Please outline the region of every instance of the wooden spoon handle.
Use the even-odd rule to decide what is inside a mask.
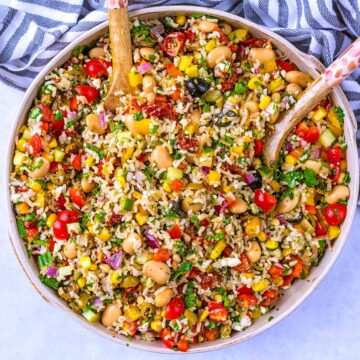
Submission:
[[[269,165],[273,162],[278,162],[280,150],[286,139],[296,125],[317,105],[319,101],[330,93],[333,87],[336,87],[360,65],[360,38],[358,38],[345,52],[326,69],[324,73],[311,84],[302,94],[294,105],[282,115],[279,121],[275,124],[273,133],[266,141],[264,147],[264,156],[266,161]]]

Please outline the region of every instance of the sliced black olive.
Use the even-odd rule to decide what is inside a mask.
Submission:
[[[250,187],[250,188],[254,190],[262,187],[262,178],[259,172],[257,170],[253,175],[255,180],[249,185]]]
[[[199,97],[203,95],[210,87],[210,85],[206,80],[199,78],[193,78],[188,81],[186,85],[189,92],[193,97]]]

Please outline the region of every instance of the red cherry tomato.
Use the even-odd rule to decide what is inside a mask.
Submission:
[[[252,294],[252,292],[253,292],[251,288],[248,288],[248,287],[244,285],[245,286],[243,286],[237,290],[237,292],[239,295],[248,294]]]
[[[84,200],[81,192],[79,188],[74,187],[69,190],[69,194],[71,201],[81,208],[82,207],[85,205],[85,201]]]
[[[215,327],[217,328],[209,329],[204,330],[204,334],[205,338],[209,341],[214,341],[219,338],[220,334],[219,332],[219,328]]]
[[[306,212],[312,215],[315,215],[316,213],[316,207],[313,205],[305,205],[305,208]]]
[[[49,251],[53,251],[54,250],[55,242],[54,240],[49,240]]]
[[[189,348],[189,343],[185,340],[180,340],[177,344],[178,350],[182,352],[187,352]]]
[[[210,319],[214,321],[220,322],[224,322],[227,318],[228,316],[228,312],[226,308],[222,304],[215,301],[211,301],[208,303],[209,315]]]
[[[183,48],[187,37],[185,33],[181,32],[175,32],[168,34],[165,38],[161,46],[162,51],[166,53],[168,56],[173,57],[177,56],[179,53]]]
[[[164,328],[162,331],[161,335],[163,344],[167,347],[171,349],[174,348],[175,344],[174,338],[172,334],[172,332],[170,328]]]
[[[325,207],[323,212],[325,219],[327,223],[328,224],[332,226],[336,226],[342,223],[346,217],[347,213],[347,207],[344,205],[339,203],[335,203]]]
[[[277,202],[277,199],[272,195],[258,188],[255,192],[255,196],[254,200],[256,205],[265,213],[267,213],[273,209]]]
[[[264,296],[270,299],[275,299],[279,296],[279,292],[276,290],[266,290],[263,295]]]
[[[176,179],[172,181],[170,185],[171,189],[175,192],[181,192],[179,191],[183,190],[184,186],[184,182],[182,180]]]
[[[60,240],[67,240],[70,236],[67,230],[67,227],[65,222],[58,220],[56,220],[53,226],[53,232],[55,237]]]
[[[334,167],[330,169],[329,178],[334,182],[335,182],[339,179],[340,175],[340,167],[339,165],[335,165]]]
[[[285,287],[291,284],[294,278],[292,274],[290,274],[283,277],[283,282],[281,286],[282,287],[284,288]]]
[[[84,96],[90,104],[99,98],[100,94],[98,90],[95,88],[89,85],[79,85],[74,88],[76,92],[80,95]]]
[[[81,162],[82,156],[79,154],[75,156],[71,163],[74,169],[77,170],[81,170],[82,167]]]
[[[287,71],[285,72],[293,71],[294,69],[294,65],[286,61],[277,61],[277,64],[281,69]]]
[[[174,297],[167,306],[166,310],[165,317],[167,320],[173,320],[177,319],[184,313],[185,309],[184,303],[183,302],[181,298],[177,297]]]
[[[319,140],[320,134],[320,133],[317,127],[315,126],[311,126],[308,131],[304,138],[304,140],[305,140],[310,143],[314,143]]]
[[[26,223],[25,225],[26,229],[26,233],[27,237],[33,239],[39,234],[39,230],[37,226],[33,223],[32,222],[30,226],[26,226]]]
[[[246,294],[239,294],[237,297],[241,307],[246,308],[250,308],[248,307],[255,306],[258,302],[258,300],[254,295],[245,293]]]
[[[273,276],[282,276],[284,272],[284,267],[282,265],[278,264],[279,265],[275,265],[271,266],[269,270],[268,271],[269,274]]]
[[[43,117],[43,121],[48,122],[52,122],[53,120],[53,113],[52,111],[47,105],[43,104],[39,104],[38,107],[40,110]]]
[[[171,238],[172,239],[180,239],[182,234],[181,227],[179,225],[175,225],[168,229],[167,231]]]
[[[306,124],[306,123],[303,122],[301,123],[297,126],[296,131],[295,131],[298,136],[302,138],[304,138],[309,130],[309,128]]]
[[[78,105],[78,103],[76,97],[74,97],[70,99],[70,109],[73,111],[77,111]]]
[[[255,156],[257,156],[261,154],[263,150],[263,147],[264,143],[260,140],[255,140],[254,143],[254,152]]]
[[[108,75],[107,69],[111,66],[111,63],[103,59],[99,58],[94,58],[87,62],[85,66],[85,72],[90,76],[98,78],[104,75]]]
[[[293,268],[291,275],[295,278],[301,278],[302,273],[304,268],[303,263],[301,259],[297,257],[293,257],[292,260],[292,261],[296,260],[296,262]]]
[[[315,229],[315,233],[316,237],[319,237],[327,235],[327,231],[326,227],[319,222],[316,222]]]
[[[220,43],[224,43],[227,44],[228,42],[228,38],[224,32],[219,28],[216,28],[214,31],[219,33],[220,37],[219,35],[218,39]]]
[[[169,260],[170,256],[169,250],[164,248],[159,248],[153,255],[153,260],[160,261],[165,261]]]
[[[59,209],[63,210],[65,209],[65,205],[66,201],[64,195],[62,194],[60,194],[56,201],[57,205],[59,208]]]
[[[32,136],[32,138],[27,142],[26,147],[26,149],[29,154],[34,156],[38,154],[41,150],[42,146],[42,142],[41,137],[37,134],[36,134]]]
[[[328,162],[335,165],[340,163],[341,155],[341,150],[340,146],[335,146],[328,148],[326,152],[326,155]]]
[[[62,210],[64,211],[60,211],[57,215],[57,220],[58,220],[66,224],[71,223],[78,222],[79,218],[79,214],[78,211],[74,210]]]

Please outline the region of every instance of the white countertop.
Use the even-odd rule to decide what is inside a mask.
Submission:
[[[302,360],[315,360],[319,359],[334,360],[352,360],[359,359],[360,335],[359,325],[360,313],[360,228],[360,212],[358,209],[351,233],[341,255],[327,277],[312,295],[290,316],[264,333],[241,344],[219,351],[191,356],[194,359],[218,360],[231,358],[253,360],[277,360],[281,359]],[[7,229],[5,210],[0,219],[1,246],[0,251],[0,283],[2,287],[0,294],[0,360],[82,359],[86,360],[99,359],[134,359],[141,360],[170,359],[169,356],[154,354],[123,347],[92,333],[57,309],[46,303],[36,292],[28,281],[17,262],[8,242]],[[11,124],[23,94],[0,83],[0,116],[2,127],[0,133],[1,173],[4,173],[4,161]],[[0,194],[4,210],[4,186],[2,182]],[[177,359],[183,355],[172,355],[171,359]]]

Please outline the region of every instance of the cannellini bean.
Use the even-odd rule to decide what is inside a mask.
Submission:
[[[296,99],[303,91],[302,88],[297,84],[293,83],[291,83],[287,85],[285,89],[285,92],[291,94],[289,95],[293,95]]]
[[[290,83],[294,83],[298,85],[303,88],[306,88],[307,84],[312,81],[311,80],[310,76],[300,71],[296,71],[294,70],[286,73],[285,77],[286,81]]]
[[[148,277],[149,277],[154,281],[157,283],[162,285],[166,283],[170,278],[171,273],[170,269],[167,264],[163,262],[154,260],[149,260],[151,261],[146,262],[143,267],[143,274]]]
[[[147,93],[146,97],[148,104],[154,104],[156,99],[156,97],[155,93],[151,92],[149,93]]]
[[[65,245],[64,250],[64,254],[67,258],[72,259],[73,259],[77,256],[77,252],[76,247],[74,241],[68,240]]]
[[[301,166],[303,169],[306,168],[313,170],[314,172],[318,174],[326,175],[329,173],[329,169],[326,165],[325,167],[321,161],[312,160],[308,160]]]
[[[172,166],[173,160],[170,154],[169,153],[168,148],[161,145],[158,145],[151,154],[150,159],[151,162],[155,162],[156,166],[160,169],[164,169]]]
[[[292,199],[288,196],[286,197],[277,204],[276,210],[281,214],[289,213],[290,212],[295,209],[299,202],[299,200],[300,198],[298,194],[294,194],[293,198]]]
[[[269,48],[251,48],[248,56],[250,60],[257,60],[262,64],[271,61],[275,61],[276,57],[275,51]]]
[[[151,58],[151,57],[155,56],[155,50],[153,48],[147,47],[142,47],[144,48],[140,48],[140,54],[142,58],[149,61]]]
[[[226,46],[219,46],[210,51],[207,56],[207,63],[210,68],[214,68],[217,64],[226,59],[230,59],[232,57],[232,53],[230,48]]]
[[[60,81],[56,83],[57,88],[62,91],[65,91],[69,89],[71,85],[71,84],[70,80],[63,76],[61,76]]]
[[[257,261],[258,261],[261,256],[261,250],[260,246],[258,242],[254,240],[255,241],[251,241],[249,244],[248,250],[246,250],[246,254],[250,261],[253,263]]]
[[[129,114],[125,116],[125,125],[130,132],[133,136],[140,135],[140,134],[136,127],[135,120],[133,119],[133,115]]]
[[[248,207],[247,203],[242,199],[241,198],[237,198],[234,203],[230,208],[230,211],[235,214],[238,214],[243,213],[247,211]]]
[[[37,159],[36,162],[38,168],[29,173],[30,177],[35,179],[39,179],[44,177],[48,172],[50,168],[50,164],[49,160],[44,157],[41,157]]]
[[[153,75],[147,75],[143,77],[143,81],[142,83],[143,87],[143,91],[147,93],[153,93],[156,86],[156,81]]]
[[[255,113],[259,111],[259,107],[258,103],[252,100],[248,100],[242,104],[242,108],[243,107],[249,110],[250,114],[251,114]]]
[[[195,202],[193,197],[189,196],[185,196],[182,202],[182,209],[186,212],[193,211],[191,212],[195,213],[201,210],[202,206],[202,204],[198,202]]]
[[[346,200],[348,199],[350,195],[350,191],[348,186],[342,185],[336,185],[325,197],[325,201],[329,204],[333,204],[339,201],[340,200]]]
[[[86,116],[86,124],[89,130],[97,134],[101,135],[105,133],[106,132],[106,128],[102,128],[99,116],[100,115],[92,113]]]
[[[89,193],[93,191],[96,185],[94,182],[91,182],[89,181],[85,178],[84,177],[81,181],[81,186],[83,190],[85,193]]]
[[[229,35],[232,31],[232,27],[227,23],[225,23],[221,22],[220,24],[219,22],[219,28],[223,31],[225,35]]]
[[[99,47],[94,47],[96,48],[92,48],[89,52],[90,59],[91,58],[96,58],[105,57],[105,50],[103,48]]]
[[[141,246],[142,240],[140,236],[136,233],[130,233],[124,240],[122,244],[123,250],[127,253],[131,255],[132,255],[136,252],[134,251]]]
[[[217,23],[206,20],[203,20],[199,22],[198,27],[200,31],[205,33],[209,33],[213,31],[218,27]]]
[[[121,314],[121,310],[120,307],[114,304],[108,304],[105,309],[102,315],[101,321],[103,325],[107,327],[111,326],[114,322],[116,322]]]
[[[167,288],[156,294],[155,299],[155,306],[158,307],[162,307],[167,305],[170,301],[174,293],[172,289],[168,288]]]
[[[200,115],[201,117],[200,111],[197,107],[196,109],[194,109],[191,115],[191,123],[193,124],[197,124],[195,125],[199,124],[200,120]]]

